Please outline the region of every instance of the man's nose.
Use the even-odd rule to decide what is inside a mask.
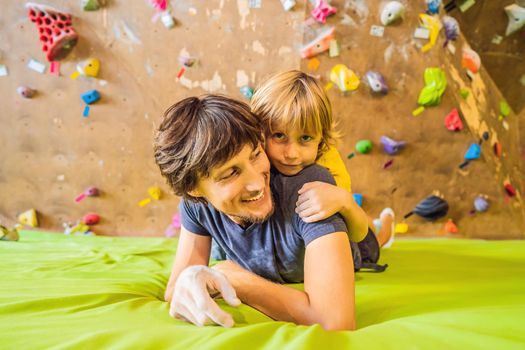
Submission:
[[[256,167],[251,167],[249,171],[245,173],[246,177],[246,189],[249,191],[259,192],[259,191],[263,190],[266,184],[266,178],[267,174],[264,172],[259,171]]]

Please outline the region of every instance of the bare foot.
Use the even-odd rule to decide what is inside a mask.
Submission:
[[[393,229],[394,225],[394,219],[395,219],[393,211],[389,208],[385,208],[382,212],[380,216],[381,224],[381,228],[377,236],[380,247],[384,247],[386,248],[390,247],[393,241],[394,235]]]

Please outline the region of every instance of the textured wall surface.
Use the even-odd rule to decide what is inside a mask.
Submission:
[[[464,35],[473,49],[478,52],[485,68],[515,112],[520,113],[525,107],[525,28],[507,36],[505,34],[508,23],[508,18],[502,8],[518,2],[511,0],[504,0],[496,1],[482,0],[466,12],[457,11],[453,13],[460,23]]]
[[[453,219],[463,234],[470,237],[524,237],[524,212],[521,197],[510,199],[503,189],[503,181],[508,178],[516,188],[522,186],[524,161],[520,158],[519,117],[512,113],[506,120],[508,131],[498,119],[500,102],[505,100],[483,67],[471,82],[461,64],[461,51],[468,44],[462,36],[454,42],[455,54],[443,47],[444,35],[442,30],[436,45],[425,54],[419,49],[428,41],[413,38],[413,33],[418,24],[418,14],[425,11],[424,3],[404,2],[407,10],[404,20],[386,28],[383,38],[369,35],[371,25],[380,25],[380,6],[368,6],[362,1],[346,1],[335,16],[327,20],[337,28],[337,39],[341,47],[341,56],[332,58],[327,55],[320,56],[321,66],[316,72],[324,82],[328,82],[330,69],[337,63],[344,63],[360,77],[362,84],[357,91],[345,96],[333,87],[329,93],[344,136],[340,149],[345,155],[354,151],[356,142],[361,139],[371,139],[376,147],[370,154],[357,156],[346,161],[353,183],[353,190],[364,195],[364,207],[371,216],[377,216],[383,207],[392,206],[399,217],[409,212],[418,201],[436,190],[450,203],[449,217]],[[448,86],[439,105],[427,108],[420,116],[413,117],[411,113],[417,106],[418,94],[424,85],[423,72],[426,67],[441,67],[447,74]],[[366,83],[365,73],[369,70],[377,70],[384,75],[391,91],[385,97],[372,94]],[[442,234],[444,219],[432,224],[416,217],[407,219],[412,234]],[[490,141],[482,143],[482,157],[461,170],[459,166],[470,143],[478,143],[484,131],[490,132]],[[394,157],[384,153],[379,142],[381,135],[408,142],[407,148]],[[455,106],[460,112],[465,128],[460,132],[451,132],[444,127],[444,118]],[[488,195],[493,205],[488,213],[471,215],[474,198],[480,193]],[[502,144],[504,152],[502,158],[495,157],[491,146],[497,141]],[[467,88],[471,93],[465,101],[460,97],[459,88]],[[383,166],[388,160],[393,160],[392,166],[384,171]],[[308,72],[308,61],[304,60],[301,68]]]
[[[262,0],[260,8],[250,8],[248,0],[228,1],[175,1],[170,3],[177,25],[168,30],[158,21],[151,21],[156,11],[145,2],[109,1],[106,7],[96,12],[85,12],[71,2],[55,0],[46,3],[74,15],[73,25],[81,37],[78,44],[60,66],[61,76],[37,73],[25,67],[31,58],[44,62],[35,25],[27,19],[23,3],[5,2],[0,17],[0,62],[8,67],[9,75],[0,79],[0,93],[3,107],[0,116],[0,221],[11,224],[18,214],[30,208],[37,209],[42,228],[60,230],[63,222],[74,222],[90,211],[100,214],[103,221],[92,229],[97,233],[117,235],[161,235],[177,208],[178,198],[170,194],[152,159],[152,135],[163,111],[178,99],[207,92],[220,92],[242,99],[239,87],[247,84],[254,86],[267,75],[282,70],[298,68],[320,77],[323,84],[327,83],[330,70],[336,63],[344,63],[361,77],[361,87],[346,97],[334,87],[328,91],[344,136],[340,148],[343,155],[349,155],[358,139],[371,139],[375,146],[373,153],[345,160],[353,181],[353,190],[364,195],[364,207],[374,218],[384,206],[393,206],[399,218],[434,190],[440,191],[450,203],[450,215],[466,237],[515,238],[524,236],[523,181],[523,161],[521,157],[518,116],[512,114],[506,119],[508,131],[498,119],[499,102],[504,99],[483,67],[471,82],[460,65],[461,49],[465,43],[461,37],[455,44],[455,54],[442,47],[444,39],[441,32],[437,45],[424,55],[419,49],[426,41],[412,38],[425,3],[403,1],[407,8],[405,19],[396,25],[386,27],[382,38],[369,35],[371,25],[380,25],[379,12],[385,2],[369,2],[360,0],[332,1],[339,13],[328,18],[327,25],[335,26],[342,55],[331,58],[325,53],[318,56],[321,66],[313,72],[308,69],[308,60],[300,60],[299,47],[308,35],[310,3],[302,1],[290,12],[285,12],[278,1]],[[449,85],[439,106],[429,108],[416,118],[411,115],[423,84],[423,70],[432,66],[442,67],[446,71]],[[98,79],[69,79],[77,63],[89,57],[101,59],[101,70]],[[389,95],[379,97],[370,93],[363,75],[370,69],[381,71],[390,87]],[[429,224],[416,216],[407,219],[412,235],[433,235],[442,233],[445,219]],[[485,130],[490,132],[490,140],[482,144],[482,157],[463,170],[458,168],[470,143],[477,142]],[[380,135],[408,141],[408,147],[396,156],[388,156],[381,150]],[[454,107],[460,109],[465,126],[463,132],[453,133],[445,129],[442,119]],[[83,118],[80,94],[96,87],[103,97],[92,106],[89,118]],[[488,213],[470,215],[473,198],[480,193],[488,194],[492,205]],[[160,186],[163,191],[162,199],[141,208],[137,203],[146,197],[149,186]],[[103,195],[75,203],[74,198],[90,185],[99,187]],[[178,78],[180,54],[197,58],[198,62]],[[23,99],[15,91],[20,84],[39,90],[32,100]],[[503,188],[503,180],[510,180],[519,191],[516,197],[508,199]],[[493,156],[492,144],[496,139],[503,144],[503,158]],[[465,101],[459,95],[461,86],[472,91]],[[394,159],[391,168],[383,169],[383,163]]]

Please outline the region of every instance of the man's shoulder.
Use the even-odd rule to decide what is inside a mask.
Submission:
[[[277,198],[281,205],[285,206],[289,203],[293,203],[295,204],[298,198],[298,191],[304,184],[317,181],[324,182],[335,185],[335,181],[333,177],[326,168],[315,164],[307,167],[297,174],[293,176],[288,176],[277,173],[272,173],[273,181],[272,191],[274,192],[274,196]],[[295,205],[293,205],[293,209],[295,209]]]
[[[306,183],[310,182],[319,181],[329,183],[335,185],[335,181],[334,178],[327,169],[323,167],[316,164],[314,164],[304,168],[304,169],[297,174],[292,176],[287,176],[277,172],[278,171],[272,171],[272,183],[274,184],[275,190],[283,191],[284,190],[289,190],[298,187],[297,189],[301,187]]]
[[[219,212],[215,208],[208,203],[204,203],[191,200],[186,198],[182,198],[179,204],[179,210],[182,212],[190,213],[194,215],[205,214],[213,214]]]

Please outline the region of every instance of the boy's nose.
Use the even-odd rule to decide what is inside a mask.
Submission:
[[[284,155],[286,159],[296,159],[298,156],[297,146],[293,143],[286,146],[284,151]]]

